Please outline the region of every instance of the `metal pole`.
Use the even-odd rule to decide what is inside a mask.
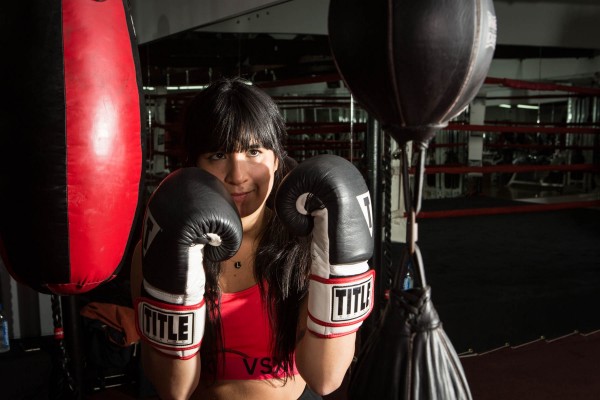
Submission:
[[[61,306],[63,310],[63,325],[65,333],[64,335],[68,354],[70,359],[70,363],[75,389],[72,397],[77,400],[82,399],[83,385],[83,345],[82,345],[78,304],[76,296],[71,295],[69,296],[61,296]]]
[[[367,170],[367,181],[371,195],[374,225],[373,228],[374,250],[371,260],[371,266],[376,273],[375,299],[373,313],[365,322],[361,331],[361,338],[366,339],[371,331],[374,327],[379,315],[383,298],[383,282],[379,277],[383,276],[383,256],[382,239],[383,219],[385,217],[383,210],[382,182],[381,171],[382,150],[381,146],[382,132],[377,121],[370,116],[367,121],[366,146]]]

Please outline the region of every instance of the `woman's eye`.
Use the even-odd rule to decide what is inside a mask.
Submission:
[[[255,157],[261,154],[260,150],[256,149],[249,149],[247,152],[249,156]]]
[[[225,158],[225,153],[217,152],[218,153],[214,153],[211,155],[209,157],[210,160],[220,160]]]

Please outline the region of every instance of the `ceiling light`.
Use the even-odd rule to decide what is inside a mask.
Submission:
[[[539,110],[539,106],[533,105],[519,104],[518,103],[517,108],[526,109]]]

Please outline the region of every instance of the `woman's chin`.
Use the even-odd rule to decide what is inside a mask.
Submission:
[[[258,207],[245,204],[238,204],[236,203],[237,208],[241,218],[245,218],[255,214],[258,209]]]
[[[262,204],[256,205],[256,203],[252,204],[253,205],[247,204],[236,204],[241,218],[250,220],[253,217],[258,218],[266,206],[264,202]]]

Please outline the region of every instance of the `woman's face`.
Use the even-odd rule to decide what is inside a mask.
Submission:
[[[274,174],[278,167],[278,161],[273,151],[256,145],[244,151],[231,153],[218,152],[204,153],[199,156],[197,166],[211,173],[223,182],[233,199],[242,218],[249,216],[263,209],[267,198],[272,189],[274,181]]]

